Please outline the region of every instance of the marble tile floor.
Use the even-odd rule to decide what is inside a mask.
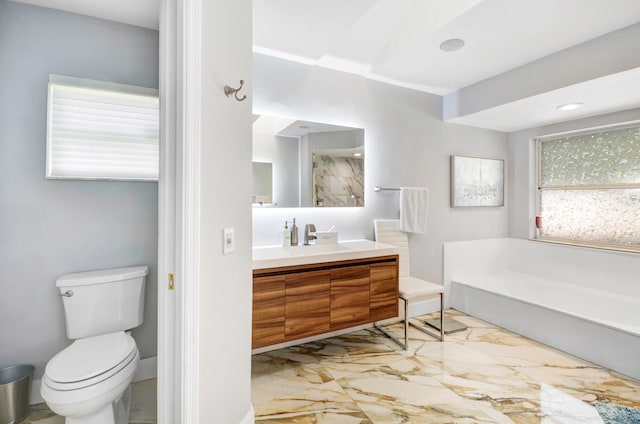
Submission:
[[[156,392],[156,379],[150,379],[133,383],[132,398],[132,403],[129,424],[153,424],[157,423],[156,414],[157,409]],[[64,418],[57,415],[50,411],[44,403],[31,405],[30,415],[20,424],[64,424]]]
[[[331,338],[252,356],[252,398],[257,424],[300,424],[493,423],[594,424],[603,422],[591,404],[599,402],[640,408],[640,382],[613,372],[456,311],[448,310],[447,314],[470,326],[467,330],[446,336],[445,342],[441,343],[414,329],[410,329],[410,349],[406,352],[373,329],[362,330]],[[134,383],[130,424],[156,423],[156,379]],[[43,404],[31,406],[31,415],[21,424],[63,424],[63,418],[55,415]],[[390,327],[401,333],[398,325]]]
[[[446,313],[469,325],[466,331],[448,335],[442,343],[414,329],[410,330],[410,349],[406,352],[373,329],[366,329],[327,339],[255,355],[252,359],[252,398],[257,424],[307,424],[486,423],[596,424],[604,422],[592,406],[596,401],[632,407],[640,407],[640,382],[616,373],[456,311],[450,310]],[[401,327],[392,326],[400,335]]]

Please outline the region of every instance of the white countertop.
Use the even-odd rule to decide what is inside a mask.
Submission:
[[[304,246],[304,245],[285,247],[279,245],[273,246],[263,246],[253,247],[253,270],[260,269],[310,264],[384,256],[399,254],[398,247],[382,243],[363,239],[357,240],[340,241],[337,245],[316,245]]]

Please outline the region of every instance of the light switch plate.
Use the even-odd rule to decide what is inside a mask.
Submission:
[[[223,231],[223,254],[229,254],[234,252],[235,250],[234,228],[225,228]]]

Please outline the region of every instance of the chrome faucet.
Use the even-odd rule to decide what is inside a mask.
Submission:
[[[316,228],[314,224],[307,224],[305,225],[304,234],[304,245],[310,245],[310,241],[312,240],[316,240],[316,234],[315,236]],[[309,233],[314,233],[312,234]]]

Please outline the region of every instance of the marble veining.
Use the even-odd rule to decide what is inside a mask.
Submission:
[[[604,422],[592,405],[596,403],[640,408],[640,381],[629,378],[456,311],[450,310],[446,313],[469,326],[466,331],[451,334],[441,343],[420,332],[410,328],[410,349],[404,352],[391,341],[373,329],[359,330],[340,336],[259,354],[252,356],[252,400],[258,424],[385,424],[424,423],[575,424],[600,424]],[[156,380],[134,383],[133,400],[130,424],[156,423]],[[43,403],[31,406],[31,414],[23,424],[63,424],[63,419],[50,412]],[[400,333],[400,326],[390,326]]]
[[[405,353],[388,339],[371,328],[331,338],[260,354],[253,356],[252,381],[252,397],[257,423],[371,423],[378,424],[413,423],[581,423],[604,423],[593,406],[597,402],[640,408],[640,382],[587,362],[457,311],[449,310],[449,314],[470,327],[465,331],[448,335],[445,342],[441,343],[418,331],[410,328],[410,349]]]
[[[313,197],[313,202],[314,206],[322,206],[326,207],[337,206],[364,206],[364,160],[361,158],[354,158],[314,154],[313,165],[313,180],[314,184]]]

